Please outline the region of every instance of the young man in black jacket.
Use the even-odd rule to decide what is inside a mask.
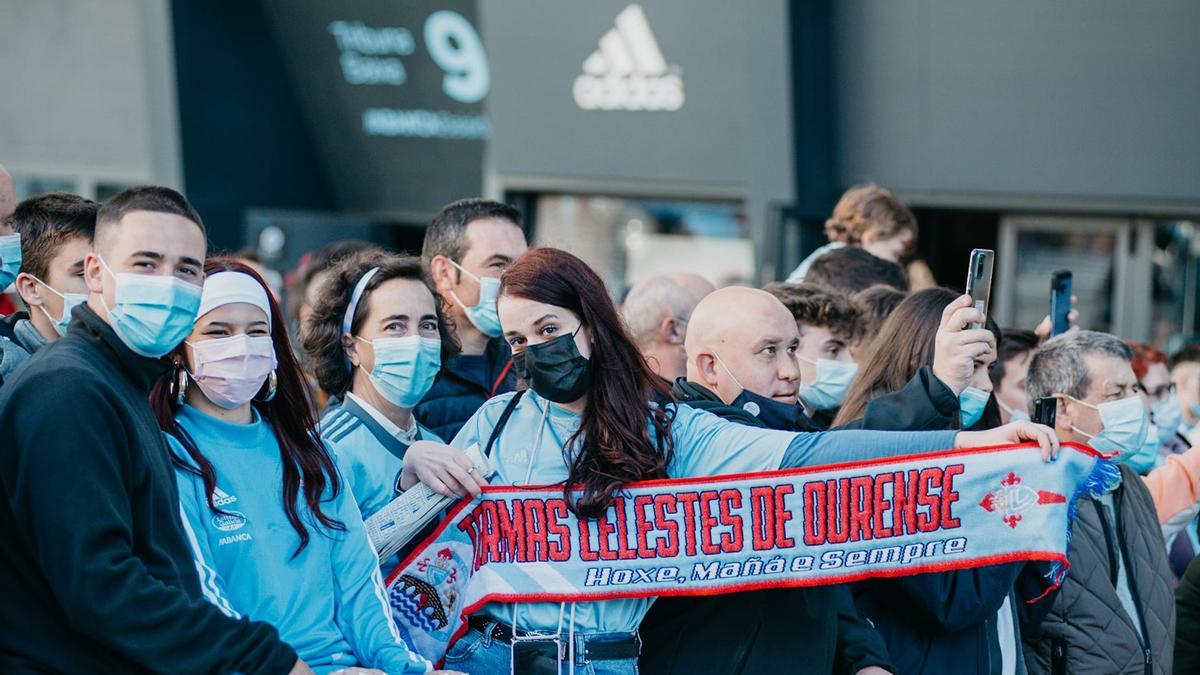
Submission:
[[[166,188],[141,187],[117,195],[99,210],[93,251],[85,260],[88,302],[76,308],[66,337],[38,352],[0,392],[0,598],[0,672],[140,673],[173,672],[312,673],[269,625],[229,615],[206,599],[213,589],[201,583],[202,563],[196,561],[182,523],[170,456],[146,398],[153,382],[169,368],[164,356],[189,334],[198,307],[206,242],[201,220],[180,194]]]

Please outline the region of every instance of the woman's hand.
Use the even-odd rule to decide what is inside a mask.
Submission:
[[[955,447],[960,448],[985,447],[1030,442],[1036,442],[1040,447],[1043,460],[1049,462],[1055,459],[1059,452],[1059,442],[1054,431],[1046,426],[1026,421],[1020,421],[1007,424],[993,429],[981,431],[960,431],[955,438]]]
[[[932,367],[933,374],[957,396],[966,388],[974,372],[976,360],[982,357],[995,349],[995,336],[986,328],[968,329],[969,323],[981,323],[986,319],[981,312],[973,306],[971,296],[962,295],[947,306],[943,311],[940,324],[935,337],[935,349]]]
[[[452,497],[479,496],[483,486],[487,485],[487,481],[473,465],[466,454],[450,446],[430,441],[417,441],[411,445],[405,453],[403,470],[401,476],[401,489],[408,490],[418,482],[423,482],[436,493]]]

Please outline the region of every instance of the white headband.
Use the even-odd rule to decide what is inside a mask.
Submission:
[[[203,316],[214,309],[226,305],[237,303],[246,303],[259,308],[267,315],[267,324],[271,325],[271,310],[266,290],[253,278],[245,273],[233,271],[222,271],[207,277],[204,282],[199,310],[197,316]]]
[[[364,273],[355,286],[350,297],[343,319],[342,328],[342,332],[349,335],[352,331],[352,323],[355,312],[368,283],[375,274],[379,272],[379,267],[374,267]]]

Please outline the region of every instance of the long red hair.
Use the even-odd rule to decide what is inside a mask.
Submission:
[[[668,383],[654,374],[629,336],[600,277],[581,259],[561,249],[535,248],[523,254],[502,277],[500,293],[564,308],[579,316],[592,337],[592,381],[579,429],[564,444],[564,457],[570,473],[563,491],[572,510],[581,518],[597,517],[607,508],[624,485],[635,481],[665,477],[675,450],[671,430],[676,404]],[[580,486],[582,491],[575,497],[571,486]],[[578,442],[580,452],[566,452]]]
[[[275,396],[269,401],[254,400],[251,404],[263,419],[269,423],[278,441],[283,467],[283,506],[287,519],[301,540],[293,557],[307,546],[310,536],[297,507],[301,491],[306,508],[321,525],[332,530],[344,530],[343,523],[325,514],[320,507],[330,485],[334,496],[341,490],[335,463],[319,437],[308,387],[291,346],[283,313],[266,283],[256,271],[235,259],[218,257],[205,261],[205,276],[227,271],[247,274],[266,289],[271,312],[271,336],[277,360]],[[172,457],[173,463],[182,470],[198,476],[202,479],[209,508],[217,513],[221,512],[212,499],[216,485],[215,468],[175,419],[179,407],[169,389],[176,372],[172,371],[157,381],[150,394],[150,402],[160,428],[180,441],[191,461],[178,457]],[[183,360],[183,344],[172,354],[177,363]]]

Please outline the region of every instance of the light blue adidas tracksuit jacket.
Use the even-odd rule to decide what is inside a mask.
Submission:
[[[394,625],[385,596],[377,560],[351,493],[345,489],[322,503],[323,513],[346,524],[344,533],[325,529],[304,508],[300,509],[311,539],[298,555],[299,536],[288,521],[282,506],[282,464],[278,445],[271,426],[257,417],[249,425],[233,424],[213,418],[185,405],[177,420],[215,467],[217,481],[213,499],[221,514],[209,509],[201,477],[177,469],[183,524],[195,550],[197,568],[206,598],[230,614],[240,614],[276,625],[282,637],[316,673],[327,673],[350,666],[376,668],[391,674],[428,672],[432,664],[410,652]],[[173,451],[183,459],[189,457],[176,439],[167,436]]]
[[[409,446],[384,429],[374,417],[352,398],[345,398],[342,402],[326,411],[320,423],[321,437],[334,454],[364,518],[368,518],[399,495],[396,486],[403,465],[403,457]],[[443,440],[418,423],[418,439],[443,443]]]

